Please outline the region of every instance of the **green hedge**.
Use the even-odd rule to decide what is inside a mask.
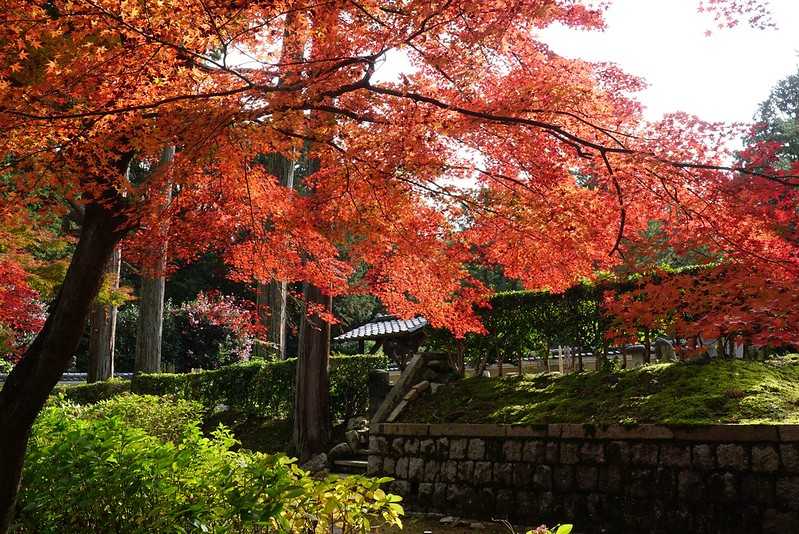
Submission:
[[[94,403],[124,392],[164,396],[171,395],[199,402],[209,411],[219,404],[224,404],[248,414],[280,418],[289,417],[293,406],[296,359],[273,362],[255,361],[227,366],[219,369],[186,374],[161,373],[138,375],[130,382],[116,380],[85,385],[58,388],[69,400],[82,404]],[[332,417],[344,419],[367,412],[368,407],[368,375],[372,369],[385,369],[389,361],[383,356],[357,355],[355,356],[332,356],[330,370]]]
[[[130,381],[119,379],[112,379],[107,381],[97,382],[89,384],[67,385],[57,386],[53,392],[57,395],[62,395],[69,401],[79,404],[93,404],[105,400],[110,399],[122,393],[130,392]]]

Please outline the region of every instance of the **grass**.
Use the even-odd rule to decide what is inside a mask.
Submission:
[[[630,424],[647,423],[683,424],[744,423],[799,423],[799,354],[765,362],[719,360],[698,362],[657,364],[612,373],[592,372],[562,375],[550,373],[500,378],[469,378],[440,388],[435,396],[427,396],[411,404],[399,419],[404,422],[437,423],[477,423],[536,424],[559,423]]]

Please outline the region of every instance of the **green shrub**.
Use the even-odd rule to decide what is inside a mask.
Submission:
[[[90,384],[66,385],[56,387],[54,391],[55,395],[62,395],[69,401],[80,404],[90,404],[115,397],[115,396],[123,393],[130,392],[131,382],[127,380],[117,379],[97,382]]]
[[[198,402],[172,397],[145,396],[125,394],[87,406],[83,409],[82,417],[95,419],[118,418],[129,427],[138,428],[164,441],[179,441],[187,426],[197,426],[201,424],[203,407]]]
[[[273,362],[255,361],[227,366],[219,369],[186,374],[161,373],[138,375],[133,379],[131,388],[134,393],[153,395],[174,395],[199,402],[209,411],[219,404],[224,404],[247,414],[268,416],[274,418],[286,418],[292,413],[296,359]],[[373,369],[386,367],[389,361],[383,356],[332,356],[330,376],[332,417],[343,418],[366,412],[368,408],[368,374]]]
[[[1,357],[0,358],[0,374],[6,374],[10,373],[13,368],[14,365],[9,361]]]
[[[151,400],[133,396],[90,408],[58,404],[47,407],[37,420],[29,446],[19,500],[17,531],[23,533],[93,532],[97,533],[192,532],[236,533],[241,532],[329,532],[333,524],[345,527],[346,532],[363,533],[380,523],[399,524],[399,498],[385,494],[378,488],[384,481],[358,477],[330,477],[321,481],[314,480],[286,457],[231,450],[235,442],[228,430],[221,428],[210,438],[203,437],[196,423],[190,421],[182,428],[179,441],[165,441],[127,423],[125,419],[148,410],[161,412],[151,420],[164,420],[177,409],[167,399],[153,405]]]

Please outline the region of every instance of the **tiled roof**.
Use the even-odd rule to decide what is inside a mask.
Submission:
[[[378,316],[370,323],[363,325],[336,337],[335,340],[342,341],[351,341],[365,339],[373,339],[413,333],[424,327],[428,324],[427,320],[421,317],[414,318],[407,320],[399,320],[391,316]]]

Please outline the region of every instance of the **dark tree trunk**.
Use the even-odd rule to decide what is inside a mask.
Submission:
[[[115,247],[125,233],[122,219],[98,204],[93,203],[86,206],[80,237],[62,286],[43,328],[7,379],[0,394],[0,516],[0,533],[6,533],[14,517],[15,504],[28,439],[34,420],[63,373],[67,368],[77,347],[93,302],[102,282],[106,265]]]
[[[651,363],[651,333],[648,329],[644,331],[645,341],[645,347],[643,359],[645,365]]]
[[[103,381],[112,378],[114,373],[114,362],[115,340],[117,320],[117,306],[95,302],[92,308],[90,319],[90,333],[88,353],[88,371],[87,382],[92,383],[98,381]],[[121,251],[118,245],[114,250],[105,270],[104,283],[109,284],[109,289],[114,290],[119,289],[121,262]]]
[[[300,335],[301,342],[297,362],[294,414],[293,442],[296,454],[303,461],[316,454],[324,452],[330,438],[329,379],[328,371],[330,344],[330,324],[315,313],[308,314],[309,305],[322,306],[327,312],[332,312],[332,297],[311,284],[305,283],[303,288],[304,312],[301,318]]]

